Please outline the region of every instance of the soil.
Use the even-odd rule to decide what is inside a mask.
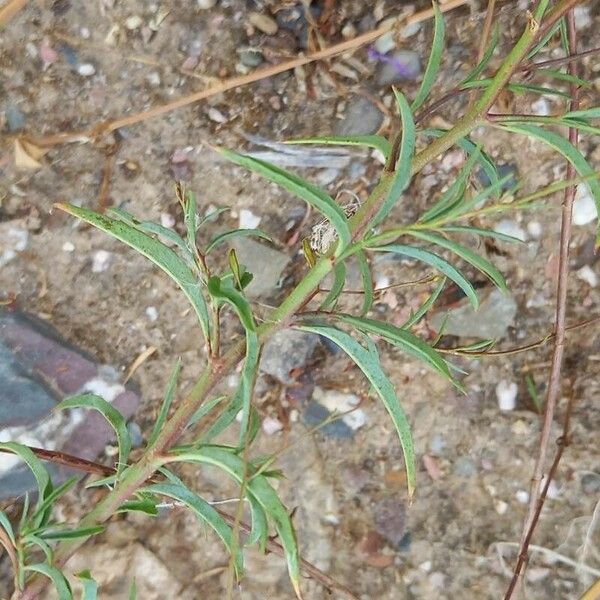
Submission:
[[[148,433],[176,357],[184,361],[179,390],[188,390],[205,361],[199,332],[183,296],[165,276],[135,252],[53,208],[56,202],[72,202],[97,209],[116,205],[145,220],[182,222],[174,192],[175,177],[196,193],[200,208],[230,206],[205,232],[207,236],[238,225],[239,210],[248,209],[262,218],[260,227],[273,236],[276,248],[293,258],[282,284],[265,303],[277,303],[302,268],[298,244],[287,246],[287,224],[299,225],[305,210],[302,202],[217,157],[209,145],[247,148],[243,134],[258,134],[272,140],[328,134],[344,112],[350,93],[369,94],[388,114],[382,130],[391,124],[390,89],[376,86],[364,49],[354,53],[356,82],[323,64],[285,73],[133,125],[95,141],[55,145],[43,156],[39,169],[17,169],[13,159],[14,136],[7,121],[0,150],[0,226],[28,230],[28,247],[2,269],[1,293],[22,309],[46,318],[72,343],[125,372],[139,354],[153,345],[157,350],[134,373],[144,399],[134,419]],[[346,359],[321,350],[307,370],[320,387],[353,392],[363,399],[368,422],[347,441],[310,434],[299,419],[272,436],[261,433],[253,451],[261,455],[291,445],[278,462],[286,476],[277,487],[289,507],[297,507],[294,519],[302,556],[350,588],[360,600],[425,598],[498,599],[506,589],[519,538],[541,422],[526,389],[526,374],[531,375],[542,399],[549,365],[551,346],[546,343],[527,352],[461,361],[465,396],[406,356],[381,345],[382,362],[412,423],[419,466],[417,494],[407,506],[401,451],[384,408],[368,395],[368,387]],[[204,11],[193,2],[72,2],[30,2],[0,36],[0,86],[4,111],[17,105],[31,137],[85,129],[104,120],[141,111],[185,95],[240,71],[238,50],[251,46],[262,48],[265,59],[276,62],[299,52],[297,37],[281,27],[275,37],[251,31],[247,15],[261,3],[225,0]],[[564,381],[553,433],[558,436],[568,394],[575,394],[571,443],[562,461],[534,539],[536,547],[519,597],[532,599],[577,598],[600,570],[600,529],[592,518],[600,500],[598,442],[600,377],[600,329],[596,323],[568,334]],[[224,598],[228,559],[218,540],[181,509],[173,509],[156,519],[122,516],[70,563],[74,571],[88,567],[102,584],[100,598],[126,598],[130,577],[136,576],[139,598]],[[535,221],[542,235],[528,235],[526,246],[480,246],[501,270],[518,305],[517,318],[498,347],[509,349],[540,339],[552,330],[561,197],[555,194],[539,210],[506,216],[524,230]],[[565,176],[564,161],[541,145],[489,128],[473,135],[497,162],[514,164],[528,191]],[[453,11],[447,18],[447,52],[439,81],[447,89],[473,64],[484,15],[483,7]],[[293,597],[281,559],[248,551],[246,576],[232,597],[255,600],[281,600]],[[414,180],[403,204],[391,215],[398,223],[414,217],[457,171],[452,150]],[[338,40],[344,22],[367,23],[373,13],[393,14],[391,2],[353,2],[340,2],[323,34],[326,44]],[[600,305],[599,290],[577,277],[570,277],[569,325],[594,317]],[[428,285],[394,289],[375,307],[386,319],[399,320],[432,289]],[[353,164],[363,165],[359,178],[339,170],[329,192],[350,189],[362,196],[373,185],[379,165],[370,157],[352,154]],[[573,229],[571,265],[574,271],[586,265],[597,273],[593,223]],[[236,490],[215,473],[187,468],[183,473],[194,489],[213,499],[235,498]],[[285,387],[266,379],[256,400],[262,416],[290,416]],[[500,13],[502,51],[525,22],[524,12],[508,7]],[[517,409],[500,413],[494,389],[502,379],[519,384]],[[426,273],[413,265],[378,266],[392,283],[417,279]],[[432,27],[427,24],[400,45],[426,56]],[[579,38],[582,49],[600,46],[600,18],[594,14]],[[91,496],[81,487],[68,497],[64,515],[80,515]],[[308,579],[301,582],[307,600],[344,597]],[[600,164],[598,141],[586,136],[581,147],[595,169]],[[451,122],[465,99],[458,99],[441,109],[432,123]],[[582,61],[581,73],[592,80],[600,76],[600,60],[594,55]],[[535,97],[503,99],[518,113],[529,109]],[[38,51],[45,41],[57,55],[44,67]],[[93,272],[99,249],[109,252],[107,268]],[[598,105],[597,86],[583,92],[586,103]],[[84,64],[92,64],[96,74],[87,77],[76,72]],[[302,225],[301,238],[309,234],[314,218]],[[232,337],[239,334],[232,317],[227,327]],[[11,593],[7,579],[0,587],[3,598]],[[407,82],[404,91],[414,95],[417,83]],[[480,225],[492,227],[498,219],[484,218]],[[558,111],[562,100],[552,97],[550,106]]]

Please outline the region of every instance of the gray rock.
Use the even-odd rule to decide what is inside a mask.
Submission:
[[[448,318],[445,323],[444,333],[461,337],[467,337],[485,339],[501,339],[505,336],[507,328],[513,324],[517,309],[517,304],[513,297],[494,289],[480,304],[479,308],[476,312],[467,304],[447,312],[439,312],[432,315],[429,319],[429,323],[434,329],[439,330],[447,314]]]
[[[508,191],[516,185],[518,181],[518,170],[516,164],[507,163],[505,164],[497,165],[498,178],[501,179],[511,174],[513,175],[502,186],[502,191]],[[486,172],[481,168],[477,170],[476,175],[478,182],[484,187],[488,187],[491,185],[491,181]]]
[[[275,291],[280,278],[290,259],[286,254],[247,238],[238,238],[233,240],[231,245],[235,249],[239,263],[245,265],[254,277],[250,284],[244,289],[249,297],[254,298],[271,294]]]
[[[405,505],[398,497],[387,497],[377,502],[374,507],[374,518],[375,530],[396,548],[403,540],[405,536],[407,522]]]
[[[366,98],[359,96],[354,96],[348,102],[344,118],[335,124],[334,131],[335,135],[367,135],[376,133],[382,124],[384,116],[374,104]]]
[[[379,63],[376,76],[377,84],[382,87],[406,81],[416,81],[420,76],[422,71],[420,55],[417,52],[409,50],[399,50],[389,55],[379,55],[377,59]]]
[[[319,336],[308,333],[287,329],[278,332],[265,343],[262,354],[259,370],[272,376],[282,383],[287,384],[293,383],[294,379],[290,374],[293,369],[302,369],[310,358],[319,342]]]
[[[239,53],[241,63],[247,67],[251,68],[256,67],[263,62],[263,57],[262,53],[258,50],[247,48],[246,49],[240,50]]]
[[[591,495],[597,495],[600,491],[600,473],[585,473],[581,478],[581,487],[584,493]]]
[[[454,462],[453,472],[457,475],[463,477],[473,477],[477,473],[477,469],[475,465],[469,458],[465,457],[460,457]]]
[[[302,419],[305,424],[310,427],[314,427],[318,425],[328,418],[331,414],[329,410],[312,399],[306,406],[302,414]],[[320,428],[318,432],[327,437],[338,439],[348,439],[353,437],[353,431],[342,419],[338,419]]]
[[[144,441],[142,432],[140,426],[134,421],[129,421],[127,424],[127,429],[130,437],[132,448],[138,448],[142,446]]]
[[[23,129],[25,124],[25,119],[23,114],[17,106],[10,103],[5,109],[5,115],[7,127],[10,133],[19,131]]]

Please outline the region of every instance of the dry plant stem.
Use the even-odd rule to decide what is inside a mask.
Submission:
[[[4,27],[13,18],[24,8],[28,0],[7,0],[0,8],[0,28]]]
[[[519,551],[519,557],[510,586],[504,599],[510,600],[527,558],[527,548],[538,520],[546,490],[552,475],[552,469],[548,476],[544,491],[540,489],[551,432],[555,408],[560,390],[561,374],[565,341],[565,326],[568,284],[568,265],[572,220],[572,207],[575,195],[575,187],[571,186],[565,190],[562,210],[560,240],[559,269],[556,307],[554,348],[546,398],[545,409],[538,454],[533,471],[528,510],[524,525]],[[577,40],[573,13],[570,9],[567,15],[567,28],[569,47],[569,53],[576,53]],[[577,110],[579,103],[579,88],[574,84],[570,84],[571,98],[568,110]],[[569,128],[569,142],[577,148],[579,134],[575,128]],[[577,76],[576,63],[569,63],[568,70],[570,74]],[[573,178],[574,168],[568,162],[566,178]],[[568,427],[568,415],[565,421],[565,428]],[[568,435],[568,428],[562,436]],[[562,451],[557,455],[559,461]]]
[[[226,91],[253,83],[280,73],[317,61],[327,59],[346,52],[352,51],[377,39],[400,24],[410,24],[417,23],[430,19],[433,15],[433,9],[428,9],[416,13],[397,22],[391,22],[377,29],[319,51],[295,58],[280,64],[259,69],[247,75],[228,79],[219,84],[202,91],[192,93],[172,102],[111,121],[98,123],[89,129],[77,132],[61,133],[41,138],[31,138],[32,142],[40,146],[51,146],[63,143],[82,141],[87,141],[120,128],[129,126],[164,114]],[[441,10],[446,12],[466,4],[469,0],[449,0],[440,6]]]
[[[600,600],[600,579],[598,579],[583,593],[579,600]]]
[[[114,489],[85,516],[80,523],[81,528],[105,522],[124,501],[130,497],[162,464],[169,449],[177,442],[194,413],[215,387],[238,363],[244,356],[245,342],[241,341],[237,343],[218,360],[211,361],[173,415],[165,424],[154,445],[146,450],[139,461],[125,469]],[[450,148],[460,139],[467,135],[478,125],[529,50],[539,37],[539,24],[531,18],[522,35],[503,62],[488,87],[470,110],[459,120],[453,128],[434,141],[413,158],[411,169],[413,175],[439,155]],[[282,303],[257,330],[260,342],[288,323],[293,316],[317,290],[321,282],[333,268],[334,262],[332,257],[322,257],[308,272]],[[353,240],[361,239],[371,217],[377,212],[384,201],[394,174],[385,170],[381,180],[358,212],[349,222]],[[61,567],[79,546],[86,542],[84,538],[62,542],[58,545],[55,552],[55,564]],[[18,597],[22,600],[33,600],[48,582],[44,577],[34,576],[27,584],[25,589]],[[577,1],[572,0],[561,0],[552,13],[555,22]]]

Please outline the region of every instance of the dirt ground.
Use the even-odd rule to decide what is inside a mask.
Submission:
[[[274,237],[277,249],[292,258],[281,286],[265,302],[276,303],[302,267],[298,245],[287,245],[287,231],[302,222],[303,203],[218,158],[209,145],[247,148],[246,133],[274,140],[330,133],[343,116],[351,98],[364,93],[384,111],[383,129],[391,122],[390,88],[377,85],[364,49],[354,52],[351,78],[329,64],[284,73],[117,131],[96,143],[71,143],[52,146],[36,170],[15,168],[12,138],[22,130],[35,137],[84,129],[104,120],[150,108],[244,71],[238,50],[261,48],[265,61],[278,62],[299,52],[297,36],[281,26],[274,36],[252,29],[248,14],[266,4],[275,12],[278,3],[226,0],[204,11],[194,2],[32,0],[0,36],[0,109],[5,112],[0,158],[0,226],[27,230],[27,247],[1,269],[0,294],[15,298],[20,308],[46,318],[72,343],[125,372],[137,356],[152,345],[158,350],[134,373],[143,399],[134,420],[148,433],[175,358],[184,360],[180,391],[188,388],[204,362],[200,337],[182,294],[148,261],[108,237],[51,208],[55,202],[75,202],[88,207],[119,206],[143,219],[182,225],[172,187],[176,177],[197,194],[200,208],[232,206],[209,226],[207,234],[237,226],[242,208],[262,217],[260,226]],[[404,355],[381,346],[382,361],[412,422],[419,465],[417,494],[411,506],[406,506],[401,451],[384,408],[372,399],[365,399],[366,424],[348,440],[308,434],[300,419],[274,435],[261,434],[255,449],[258,455],[292,444],[278,462],[286,475],[279,488],[289,507],[296,506],[295,523],[302,555],[351,589],[361,600],[425,598],[498,599],[505,590],[520,531],[541,422],[526,392],[525,374],[531,374],[542,398],[549,364],[549,344],[528,352],[461,362],[467,394],[463,395]],[[600,341],[598,324],[569,332],[563,392],[575,392],[571,447],[566,452],[539,525],[521,598],[576,598],[600,571],[600,529],[592,516],[600,510],[599,408]],[[131,575],[136,577],[140,599],[223,598],[227,558],[218,541],[181,510],[172,510],[153,520],[127,515],[72,560],[72,569],[89,568],[103,585],[100,598],[124,598]],[[518,314],[498,347],[518,347],[545,336],[552,328],[561,197],[554,196],[539,210],[506,216],[528,236],[525,247],[482,248],[506,277]],[[497,162],[515,165],[527,192],[564,175],[564,162],[539,144],[488,130],[477,130],[473,136]],[[472,65],[484,13],[478,6],[453,11],[447,18],[447,53],[439,81],[447,89]],[[252,551],[247,556],[247,575],[234,597],[246,600],[281,600],[293,597],[281,560]],[[415,216],[460,166],[461,155],[451,151],[414,180],[404,204],[393,213],[398,223]],[[307,369],[318,386],[367,396],[367,386],[345,358],[320,349]],[[324,41],[332,44],[348,21],[368,28],[370,20],[397,13],[392,2],[339,1]],[[379,164],[363,153],[351,153],[351,166],[338,170],[328,186],[332,195],[347,188],[361,195],[374,183]],[[574,324],[598,315],[600,289],[574,275],[571,279],[567,323]],[[596,275],[600,269],[593,253],[594,223],[574,227],[571,262],[574,272],[586,266]],[[381,299],[377,308],[387,319],[399,319],[432,288],[398,288]],[[256,400],[262,415],[290,415],[284,387],[266,378]],[[197,490],[215,499],[234,497],[236,492],[215,473],[187,470],[185,475]],[[502,50],[524,23],[524,12],[507,6],[501,13]],[[582,61],[582,73],[597,84],[585,93],[586,102],[599,104],[600,61],[595,54]],[[517,409],[499,412],[495,389],[502,379],[518,384]],[[425,275],[418,268],[396,263],[375,267],[393,283]],[[581,48],[600,46],[600,17],[592,11],[581,32]],[[426,55],[432,27],[426,24],[399,45]],[[306,599],[339,598],[311,580],[302,582]],[[84,488],[78,488],[64,508],[66,515],[80,514],[85,504]],[[598,141],[586,137],[581,145],[595,169],[600,163]],[[436,117],[451,123],[463,101],[446,105]],[[515,113],[529,109],[536,98],[517,99]],[[555,429],[558,434],[566,398],[560,398]],[[553,111],[561,106],[559,98],[546,99]],[[404,91],[414,95],[417,83],[408,81]],[[324,177],[322,171],[304,171],[310,177]],[[481,224],[493,227],[497,220],[484,219]],[[301,226],[307,235],[312,221]],[[0,596],[9,594],[6,581]]]

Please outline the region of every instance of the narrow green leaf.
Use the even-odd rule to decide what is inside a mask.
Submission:
[[[567,73],[554,69],[537,69],[535,73],[538,76],[574,84],[583,88],[589,88],[593,85],[589,82],[571,74]]]
[[[520,125],[504,124],[500,126],[506,130],[525,135],[539,140],[545,143],[565,157],[573,166],[579,175],[585,177],[594,175],[594,171],[583,156],[576,147],[571,144],[568,140],[555,132],[549,131],[533,125]],[[600,212],[600,184],[596,178],[591,178],[587,181],[587,185],[595,201],[599,214]],[[600,229],[599,227],[596,238],[596,246],[600,245]]]
[[[21,538],[23,545],[28,546],[36,546],[43,551],[45,557],[48,564],[52,564],[54,558],[54,554],[52,549],[48,543],[43,539],[34,533],[29,533]]]
[[[542,94],[549,95],[553,95],[565,98],[569,98],[570,97],[568,93],[562,90],[554,88],[530,84],[512,83],[506,84],[506,89],[516,94],[533,93],[537,95]],[[489,86],[493,79],[489,78],[466,82],[461,85],[461,89],[470,89],[485,88]]]
[[[93,579],[89,570],[84,570],[74,575],[81,581],[83,589],[82,593],[81,600],[97,600],[97,594],[98,586],[97,582]]]
[[[0,510],[0,526],[4,529],[14,547],[16,546],[16,542],[13,529],[9,519],[5,512],[2,510]]]
[[[523,240],[506,234],[490,230],[470,226],[446,225],[439,230],[445,232],[466,233],[480,236],[493,238],[503,242],[524,244]]]
[[[314,144],[329,145],[352,146],[363,146],[372,148],[378,150],[384,157],[387,161],[390,151],[390,143],[385,137],[376,135],[357,135],[353,136],[324,136],[295,139],[283,142],[287,144]]]
[[[429,94],[434,84],[438,74],[440,66],[443,49],[444,39],[444,18],[436,0],[432,2],[434,15],[434,32],[429,59],[424,74],[423,78],[416,96],[413,101],[410,107],[413,113],[420,107]]]
[[[147,443],[147,447],[151,447],[160,433],[165,422],[177,388],[177,382],[181,369],[182,364],[180,358],[178,358],[172,371],[165,391],[159,412],[152,429],[148,437]]]
[[[135,578],[134,578],[131,583],[128,594],[128,600],[136,600],[137,598],[137,591],[136,582]]]
[[[187,263],[170,248],[154,238],[121,221],[112,219],[87,209],[68,204],[56,204],[58,208],[88,223],[130,246],[150,260],[165,272],[182,290],[193,307],[206,340],[209,340],[209,318],[205,300],[200,290],[198,279]]]
[[[541,49],[545,47],[551,38],[561,29],[561,23],[562,19],[557,21],[540,40],[530,51],[527,55],[525,59],[529,60],[535,56]]]
[[[208,282],[208,290],[211,296],[221,303],[229,303],[236,313],[241,323],[246,330],[254,331],[256,329],[250,306],[248,302],[242,293],[234,288],[229,281],[222,279],[217,276],[212,276]]]
[[[192,426],[201,419],[207,414],[218,404],[224,400],[227,396],[220,396],[202,404],[196,411],[192,416],[189,421],[187,426],[188,428]]]
[[[82,538],[87,538],[102,532],[105,530],[105,526],[94,526],[92,527],[86,527],[70,529],[48,529],[39,533],[40,537],[45,540],[68,540]]]
[[[466,247],[444,237],[425,231],[411,231],[409,235],[449,250],[473,266],[487,277],[503,292],[507,292],[506,283],[503,276],[497,268],[489,261]]]
[[[108,476],[97,479],[90,482],[86,483],[85,487],[86,489],[90,488],[106,486],[109,488],[113,487],[116,484],[117,478],[115,474],[113,474]]]
[[[40,507],[52,485],[48,474],[42,463],[27,446],[14,442],[0,442],[0,448],[7,450],[16,455],[23,460],[31,471],[36,481],[38,492],[38,500],[35,508]]]
[[[361,370],[369,381],[380,398],[391,418],[398,435],[402,447],[407,478],[408,494],[411,498],[415,488],[415,464],[414,449],[409,424],[405,414],[398,400],[393,386],[383,371],[381,367],[377,351],[374,344],[366,337],[367,349],[348,334],[338,329],[328,326],[312,324],[296,326],[301,330],[322,335],[341,347]]]
[[[197,230],[210,221],[214,221],[219,215],[223,213],[231,210],[231,207],[225,206],[227,207],[218,207],[213,210],[206,213],[204,217],[198,220]]]
[[[327,309],[336,303],[344,287],[346,276],[346,268],[343,261],[338,261],[333,268],[333,280],[330,289],[322,303],[319,309]]]
[[[410,108],[403,94],[394,88],[394,93],[401,121],[402,128],[402,132],[398,157],[394,166],[394,174],[390,188],[382,205],[374,217],[369,224],[371,228],[377,226],[380,222],[384,220],[398,200],[403,192],[408,186],[410,182],[412,161],[415,147],[415,125]]]
[[[32,565],[24,565],[24,571],[30,571],[39,573],[50,579],[54,585],[58,596],[58,600],[72,600],[72,593],[68,581],[61,571],[57,568],[44,563],[39,563]]]
[[[371,273],[365,252],[361,250],[356,253],[356,257],[361,275],[363,287],[363,304],[361,313],[364,317],[372,307],[374,295],[373,284]]]
[[[36,528],[43,524],[50,515],[51,513],[51,507],[56,501],[59,498],[75,485],[78,479],[77,476],[72,476],[62,483],[61,485],[49,492],[33,513],[31,517],[32,525]]]
[[[489,41],[481,60],[468,74],[463,80],[460,85],[461,85],[475,79],[477,77],[482,73],[489,63],[492,57],[498,42],[499,34],[499,27],[498,23],[495,23],[492,29]]]
[[[251,404],[254,387],[258,371],[260,349],[258,337],[255,331],[246,330],[246,351],[239,384],[235,394],[235,399],[241,406],[241,412],[240,432],[238,448],[245,448],[247,444],[251,442],[256,433],[257,429],[252,433],[250,429],[251,417]]]
[[[189,191],[185,193],[184,202],[184,220],[186,227],[187,239],[188,245],[191,251],[194,252],[196,248],[196,233],[198,225],[197,204],[195,194]]]
[[[572,119],[586,119],[584,120],[593,119],[600,119],[600,106],[585,109],[568,112],[563,115],[563,118]]]
[[[99,412],[106,420],[115,432],[119,450],[118,455],[118,462],[116,468],[118,477],[127,465],[127,462],[131,448],[131,440],[127,428],[125,419],[117,409],[108,402],[99,396],[91,393],[87,393],[65,399],[55,407],[55,410],[62,410],[76,408],[84,408],[93,409]]]
[[[444,288],[446,281],[446,277],[441,277],[436,287],[432,293],[428,298],[409,318],[401,327],[404,329],[409,329],[419,321],[428,311],[435,302]]]
[[[465,294],[469,300],[472,307],[477,310],[479,303],[474,288],[466,278],[453,266],[442,258],[435,254],[423,249],[405,245],[397,244],[391,244],[387,245],[368,248],[373,251],[388,252],[401,255],[421,261],[438,270],[454,282]]]
[[[268,524],[266,514],[263,508],[252,494],[248,498],[251,509],[251,531],[246,545],[251,546],[257,543],[261,552],[265,553],[268,534]]]
[[[459,388],[460,384],[453,378],[445,361],[439,353],[418,337],[407,331],[390,324],[375,320],[344,314],[337,314],[333,317],[363,332],[380,336],[387,342],[398,348],[402,351],[422,362]]]
[[[229,553],[234,552],[234,547],[232,541],[232,533],[231,529],[217,512],[210,504],[187,488],[184,484],[179,485],[172,483],[157,483],[145,488],[145,490],[151,493],[169,497],[184,504],[190,508],[199,519],[213,529],[225,545]],[[239,578],[243,570],[243,558],[241,552],[236,552],[234,558],[234,563],[237,577]]]
[[[261,175],[271,182],[275,183],[304,200],[321,213],[328,219],[338,235],[340,243],[336,249],[336,256],[340,254],[351,241],[351,236],[346,217],[342,210],[329,195],[319,188],[296,175],[269,163],[222,148],[217,148],[217,151],[233,163],[246,168]]]
[[[125,501],[114,513],[141,512],[150,516],[158,516],[158,510],[154,501],[149,498],[141,498],[143,499]]]
[[[271,242],[273,241],[269,235],[259,229],[233,229],[217,235],[210,241],[205,250],[205,254],[209,253],[218,245],[234,237],[256,237],[264,239]]]

